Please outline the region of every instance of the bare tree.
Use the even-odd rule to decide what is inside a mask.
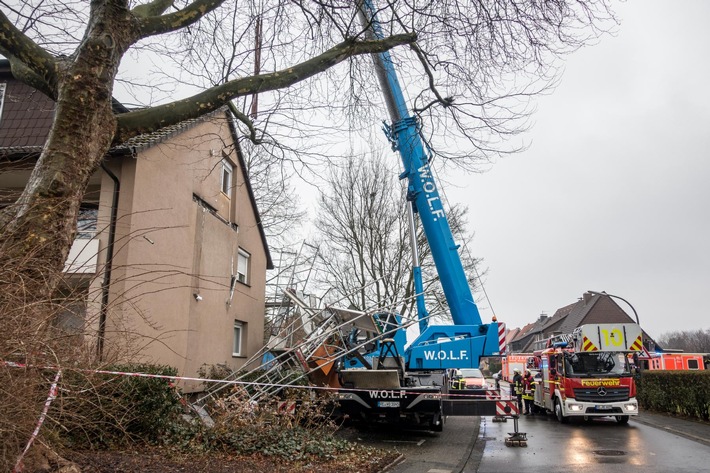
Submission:
[[[287,87],[320,73],[354,55],[382,51],[414,40],[413,34],[397,34],[380,41],[361,40],[348,35],[326,50],[316,51],[286,69],[256,76],[240,77],[183,100],[119,115],[115,114],[112,107],[113,88],[121,59],[133,46],[142,40],[188,28],[220,7],[224,0],[196,0],[173,12],[167,13],[173,2],[169,0],[157,0],[131,9],[127,0],[92,1],[89,10],[83,12],[80,4],[62,8],[62,2],[45,2],[33,8],[7,9],[13,19],[0,12],[0,52],[10,60],[15,76],[39,89],[57,102],[54,123],[46,144],[22,196],[0,214],[2,233],[0,260],[18,265],[9,278],[3,280],[2,292],[26,290],[25,284],[33,283],[30,292],[43,297],[55,287],[75,233],[78,209],[90,177],[112,145],[134,136],[213,111],[235,97]],[[68,25],[58,30],[52,22],[58,14]],[[83,36],[77,38],[78,24],[84,24]],[[41,33],[36,25],[47,27],[48,34]],[[57,54],[68,47],[72,48],[67,55]],[[39,13],[41,21],[34,20]]]
[[[408,315],[413,315],[415,303],[412,270],[412,252],[406,208],[406,190],[399,182],[392,157],[377,154],[373,156],[350,156],[342,167],[334,168],[326,179],[326,185],[319,196],[319,211],[315,227],[319,251],[318,282],[323,288],[332,290],[329,295],[345,304],[362,309],[382,307]],[[434,317],[446,317],[447,305],[425,237],[420,228],[417,232],[426,297],[430,314]],[[465,233],[466,208],[456,207],[449,211],[448,218],[456,241],[470,240]],[[473,277],[475,261],[465,254],[462,259],[472,287],[476,284]]]
[[[270,146],[257,146],[247,140],[243,145],[242,149],[246,164],[249,181],[254,193],[256,202],[260,213],[261,223],[270,246],[276,248],[292,243],[289,237],[298,233],[306,213],[300,206],[300,202],[292,184],[294,180],[294,170],[282,164],[283,158],[281,149]]]
[[[14,75],[57,101],[53,128],[21,198],[0,213],[0,265],[12,265],[11,277],[3,278],[0,293],[31,289],[24,294],[48,295],[55,286],[75,233],[78,210],[89,179],[111,146],[132,137],[211,112],[231,100],[259,95],[268,106],[257,121],[248,116],[246,103],[235,109],[250,138],[256,142],[311,138],[317,127],[307,114],[319,112],[371,121],[373,99],[369,59],[357,57],[408,44],[396,60],[419,117],[425,123],[434,151],[443,151],[442,142],[458,135],[469,143],[456,147],[461,166],[502,151],[501,140],[521,129],[520,119],[526,116],[516,105],[554,79],[553,56],[573,50],[598,33],[600,24],[610,17],[608,0],[562,0],[513,2],[509,0],[407,2],[395,0],[377,2],[384,40],[367,40],[357,20],[356,2],[226,2],[222,0],[153,0],[140,4],[127,0],[95,0],[89,3],[48,0],[40,2],[5,3],[0,14],[0,53],[10,60]],[[131,86],[135,81],[126,73],[119,74],[120,61],[138,57],[153,59],[163,52],[180,67],[177,80],[197,87],[191,97],[120,114],[114,112],[111,99],[118,79]],[[331,120],[317,129],[337,129],[344,120]],[[259,51],[261,72],[254,74],[254,52]],[[257,22],[262,33],[258,42],[252,33]]]
[[[677,349],[692,353],[710,353],[710,329],[698,329],[696,330],[680,331],[668,332],[661,335],[658,339],[659,345],[665,349]]]

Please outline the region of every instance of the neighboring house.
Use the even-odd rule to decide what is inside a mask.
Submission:
[[[549,317],[543,313],[539,317],[534,323],[526,325],[519,334],[513,341],[513,345],[515,349],[515,352],[522,353],[529,353],[533,351],[532,347],[541,342],[543,335],[542,328],[547,324]]]
[[[512,351],[519,353],[530,353],[545,347],[549,339],[555,335],[572,333],[577,327],[587,324],[616,323],[637,323],[610,296],[605,294],[585,292],[577,302],[558,309],[551,318],[543,314],[535,323],[526,325],[511,343]],[[644,346],[649,347],[655,345],[654,341],[643,331]]]
[[[524,353],[524,349],[531,335],[531,333],[535,326],[535,323],[531,323],[526,325],[520,329],[514,329],[518,332],[509,344],[511,353]]]
[[[558,334],[559,326],[576,304],[572,304],[557,310],[551,318],[545,314],[541,314],[538,320],[532,324],[525,334],[521,337],[515,339],[515,346],[519,348],[519,353],[530,353],[545,348],[548,339],[555,334]]]
[[[187,121],[151,134],[138,136],[112,149],[91,180],[81,209],[77,236],[65,268],[66,312],[57,323],[82,336],[86,344],[94,347],[100,359],[107,360],[131,358],[177,367],[181,375],[195,377],[203,364],[225,364],[236,371],[263,346],[266,269],[274,268],[235,133],[232,116],[225,108],[200,119]],[[12,78],[7,61],[0,61],[0,206],[8,205],[20,195],[45,141],[55,105],[49,98]],[[200,389],[198,382],[184,385],[187,392]],[[127,111],[119,104],[115,103],[115,111]]]
[[[512,350],[512,344],[513,342],[517,337],[521,330],[520,328],[515,328],[507,330],[506,337],[506,342],[507,352],[511,352]]]

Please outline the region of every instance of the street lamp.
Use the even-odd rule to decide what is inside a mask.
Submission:
[[[627,304],[632,310],[635,316],[638,325],[640,326],[640,323],[638,315],[635,309],[631,303],[630,303],[625,299],[619,296],[609,294],[604,291],[599,292],[595,291],[588,290],[587,292],[593,295],[602,295],[611,297],[619,299]]]

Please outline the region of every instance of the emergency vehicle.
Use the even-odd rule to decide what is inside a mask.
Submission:
[[[705,370],[704,359],[704,354],[700,353],[653,353],[648,360],[648,370]]]
[[[536,368],[536,356],[532,353],[516,353],[514,354],[509,354],[501,359],[502,363],[501,376],[505,381],[512,382],[515,369],[518,369],[522,374],[528,369],[532,369]]]
[[[638,414],[638,404],[636,398],[636,387],[628,355],[642,350],[642,332],[639,324],[627,323],[623,324],[589,324],[578,327],[572,334],[555,337],[548,342],[548,348],[535,353],[540,371],[537,381],[534,403],[537,409],[553,412],[560,423],[567,423],[571,417],[590,418],[612,416],[621,424],[627,423],[630,417]]]

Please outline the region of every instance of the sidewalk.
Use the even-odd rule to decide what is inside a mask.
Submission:
[[[670,432],[680,436],[697,442],[710,447],[710,423],[678,417],[663,413],[659,413],[643,410],[641,410],[638,416],[632,416],[629,421],[640,423]]]

